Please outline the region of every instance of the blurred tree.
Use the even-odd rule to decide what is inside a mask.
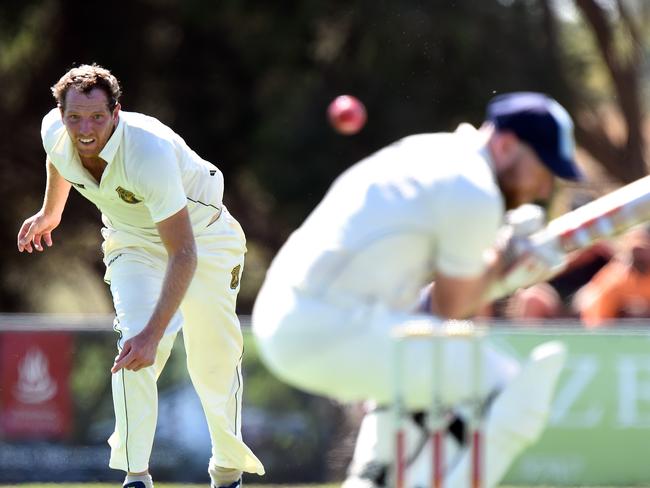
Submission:
[[[575,0],[590,28],[602,62],[610,78],[612,90],[610,98],[616,102],[624,121],[625,133],[621,141],[613,140],[606,126],[608,122],[599,117],[593,107],[583,107],[583,116],[577,119],[576,132],[580,142],[605,168],[613,177],[622,183],[628,183],[647,174],[648,170],[645,138],[643,133],[644,106],[642,102],[641,77],[647,55],[642,28],[650,19],[650,9],[641,2],[626,2],[619,0],[607,4],[593,0]],[[629,10],[634,7],[634,14]]]
[[[275,215],[284,226],[274,233],[294,228],[321,197],[335,176],[355,161],[384,145],[410,133],[451,129],[462,120],[481,123],[485,102],[498,92],[521,89],[545,90],[564,98],[568,95],[567,81],[547,68],[549,52],[545,47],[546,34],[540,22],[541,10],[533,2],[515,2],[508,6],[495,2],[455,1],[409,1],[398,2],[366,2],[331,4],[316,15],[285,17],[263,36],[268,41],[258,49],[257,76],[261,124],[257,125],[256,143],[252,146],[255,177],[262,188],[282,203]],[[368,126],[357,136],[349,138],[336,134],[327,126],[324,115],[327,104],[335,95],[350,91],[365,102],[369,115]]]

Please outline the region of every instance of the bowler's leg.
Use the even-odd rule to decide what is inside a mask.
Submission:
[[[182,304],[182,309],[185,320],[183,333],[189,374],[202,404],[208,425],[212,442],[212,454],[209,471],[217,486],[228,486],[228,478],[238,478],[242,472],[264,474],[264,467],[242,440],[241,431],[241,412],[242,390],[241,360],[243,352],[243,341],[238,318],[235,312],[236,297],[239,290],[239,279],[243,265],[243,249],[228,250],[221,248],[211,254],[204,249],[199,252],[199,263],[194,279]]]
[[[115,430],[109,440],[111,448],[109,467],[132,473],[142,473],[148,470],[156,426],[158,405],[157,380],[170,354],[177,330],[181,322],[181,315],[177,312],[159,345],[154,365],[137,371],[123,369],[112,375],[112,386],[116,423]],[[115,328],[120,334],[118,349],[122,347],[125,341],[139,333],[147,323],[158,299],[164,273],[164,269],[132,259],[127,255],[122,255],[112,264],[111,275],[111,289],[116,313]]]
[[[112,375],[112,387],[116,422],[115,431],[108,440],[111,447],[110,467],[132,473],[139,473],[148,471],[150,458],[156,427],[158,408],[157,380],[170,354],[176,334],[168,334],[161,340],[154,365],[137,371],[123,369]]]

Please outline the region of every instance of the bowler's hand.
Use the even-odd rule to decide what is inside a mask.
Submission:
[[[111,370],[112,374],[123,368],[130,370],[135,371],[148,367],[154,364],[160,338],[155,336],[146,329],[140,333],[125,342],[123,347],[116,359]]]
[[[49,247],[53,245],[51,232],[59,225],[61,218],[47,215],[40,211],[23,222],[17,237],[17,245],[19,252],[27,251],[28,253],[32,253],[34,248],[41,253],[44,249],[43,242]]]

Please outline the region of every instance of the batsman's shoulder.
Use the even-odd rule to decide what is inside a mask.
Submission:
[[[502,197],[498,187],[492,179],[485,178],[471,171],[464,171],[455,174],[449,181],[450,193],[454,199],[472,206],[485,206],[491,209],[502,210]]]

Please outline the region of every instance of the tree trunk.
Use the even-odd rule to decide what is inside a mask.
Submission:
[[[607,13],[596,0],[576,0],[576,4],[582,12],[586,21],[590,25],[603,60],[610,75],[615,92],[614,96],[626,125],[627,132],[625,141],[620,145],[608,138],[602,122],[595,117],[579,117],[576,121],[576,135],[580,144],[616,179],[623,183],[628,183],[647,174],[647,164],[645,158],[645,142],[642,131],[642,111],[640,97],[640,82],[639,69],[642,53],[636,26],[621,2],[617,2],[620,21],[632,42],[629,54],[617,50],[614,28]]]

